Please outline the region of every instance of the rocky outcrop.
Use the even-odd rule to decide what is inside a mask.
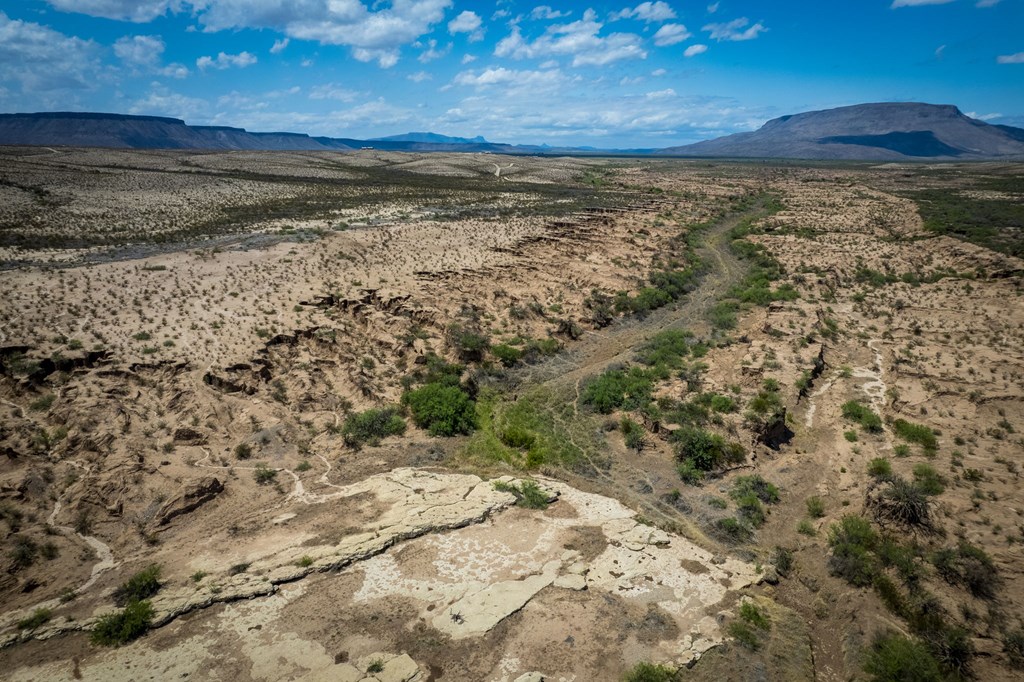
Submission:
[[[164,526],[177,517],[191,512],[213,499],[225,489],[220,479],[212,477],[204,477],[200,481],[187,485],[165,504],[158,512],[155,519],[156,525]]]

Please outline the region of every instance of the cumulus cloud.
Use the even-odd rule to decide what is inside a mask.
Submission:
[[[134,66],[142,66],[153,67],[158,64],[165,49],[165,44],[159,36],[137,35],[139,36],[126,36],[119,39],[115,42],[113,47],[115,55],[127,64]]]
[[[48,27],[36,23],[10,19],[4,12],[0,11],[0,86],[7,88],[16,82],[23,91],[33,93],[65,89],[86,89],[94,86],[99,66],[99,48],[94,42],[63,34]]]
[[[534,20],[551,20],[569,16],[572,12],[564,11],[558,11],[547,5],[542,5],[534,8],[530,14],[530,18]]]
[[[650,92],[646,93],[645,97],[649,99],[659,99],[672,98],[678,96],[675,90],[671,88],[668,88],[663,90]]]
[[[610,17],[612,21],[616,20],[631,18],[648,22],[661,22],[676,18],[676,13],[667,3],[660,1],[654,2],[644,2],[631,9],[626,8],[618,12],[613,12]]]
[[[186,120],[202,119],[208,116],[210,112],[210,104],[205,100],[191,97],[174,92],[162,87],[155,87],[147,96],[134,102],[128,109],[128,113],[138,115],[150,115],[169,116]]]
[[[510,35],[498,42],[494,52],[495,56],[517,59],[551,56],[573,56],[572,66],[601,65],[624,59],[646,59],[647,53],[642,47],[642,37],[631,33],[614,33],[604,37],[598,35],[603,27],[602,23],[597,21],[595,11],[588,9],[581,20],[565,24],[550,25],[543,35],[531,41],[523,37],[519,26],[514,26]]]
[[[443,57],[449,53],[453,47],[452,43],[438,50],[438,43],[436,39],[430,39],[425,45],[420,43],[415,43],[414,47],[427,48],[419,55],[418,60],[422,63],[426,63]]]
[[[1024,52],[1020,52],[1018,53],[998,56],[996,60],[998,64],[1024,64]]]
[[[425,71],[418,71],[420,72],[413,73],[406,76],[408,80],[418,83],[423,82],[428,80],[432,80],[432,75]]]
[[[191,11],[206,32],[247,28],[276,30],[290,38],[351,47],[355,58],[361,61],[376,61],[383,67],[393,66],[399,59],[399,48],[410,44],[432,31],[434,26],[444,19],[445,11],[453,6],[453,0],[393,0],[387,3],[365,3],[358,0],[47,0],[57,9],[113,19],[146,22],[171,12]],[[466,25],[476,13],[464,12],[453,20],[457,27]],[[470,35],[482,30],[479,26]]]
[[[328,83],[312,88],[308,98],[315,100],[336,100],[345,102],[349,102],[353,101],[360,96],[360,93],[345,88],[335,83]]]
[[[278,54],[288,47],[290,41],[288,38],[283,38],[275,41],[269,51],[273,54]]]
[[[742,17],[726,23],[715,23],[704,26],[702,30],[710,33],[710,38],[719,41],[742,41],[751,40],[757,38],[760,33],[767,31],[763,24],[759,22],[747,28],[750,23],[746,17]]]
[[[481,40],[484,34],[481,17],[474,12],[470,11],[463,11],[448,23],[448,30],[450,34],[455,35],[461,33],[469,34],[469,41],[474,42]]]
[[[141,23],[148,22],[171,11],[176,12],[182,10],[183,0],[47,0],[51,6],[62,11],[79,13],[99,17]],[[202,4],[195,1],[195,5]]]
[[[955,0],[893,0],[891,7],[893,9],[904,7],[931,5],[947,4]]]
[[[674,45],[684,41],[692,35],[683,24],[669,23],[661,26],[655,34],[653,38],[655,45],[661,47]]]
[[[701,44],[696,44],[694,45],[688,46],[684,52],[684,56],[688,58],[692,57],[706,52],[708,48],[707,45]]]
[[[222,70],[234,67],[244,68],[257,63],[257,57],[246,51],[236,54],[229,54],[221,52],[215,57],[203,56],[196,60],[196,66],[202,70],[212,68]]]
[[[502,67],[496,67],[478,71],[464,71],[456,75],[453,82],[457,85],[485,88],[491,86],[511,86],[515,88],[535,88],[555,85],[564,78],[558,69],[546,70],[515,70]]]
[[[719,8],[720,4],[719,2],[714,2],[716,3],[709,4],[706,9],[709,14],[713,14],[717,12]]]

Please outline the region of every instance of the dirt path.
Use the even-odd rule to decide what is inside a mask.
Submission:
[[[729,232],[743,220],[761,209],[757,208],[747,212],[731,215],[717,223],[705,233],[702,247],[697,252],[708,268],[697,288],[680,301],[655,311],[643,319],[635,318],[623,320],[605,329],[585,336],[574,343],[571,349],[541,363],[525,367],[514,374],[516,384],[523,387],[540,386],[557,390],[575,386],[579,381],[600,373],[613,364],[628,362],[637,348],[659,332],[674,329],[687,329],[699,334],[707,332],[706,314],[725,292],[742,278],[744,266],[729,248]]]

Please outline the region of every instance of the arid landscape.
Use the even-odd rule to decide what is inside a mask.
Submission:
[[[886,680],[910,660],[925,679],[1019,680],[1024,652],[1024,168],[1014,163],[743,162],[699,159],[500,156],[468,153],[196,151],[0,147],[0,664],[10,680],[668,680]]]

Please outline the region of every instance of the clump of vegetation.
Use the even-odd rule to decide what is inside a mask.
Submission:
[[[527,480],[522,482],[520,486],[510,483],[502,481],[495,481],[494,488],[499,491],[511,493],[515,496],[517,505],[531,509],[546,509],[549,504],[549,495],[538,486],[536,482]]]
[[[938,574],[949,583],[966,587],[976,598],[993,599],[1001,582],[996,566],[990,556],[980,548],[966,542],[961,542],[956,549],[946,548],[938,550],[932,555],[931,560]]]
[[[258,485],[268,485],[276,480],[277,470],[269,467],[263,463],[259,463],[254,470],[254,478]]]
[[[912,423],[902,419],[895,419],[892,424],[892,428],[896,435],[909,442],[921,445],[926,452],[934,452],[938,447],[937,439],[933,431],[928,427],[921,425]]]
[[[897,476],[889,476],[887,483],[887,487],[874,501],[875,512],[879,519],[896,522],[908,526],[916,526],[927,527],[931,522],[929,498],[918,484]]]
[[[832,555],[829,560],[829,566],[832,573],[843,578],[853,585],[863,587],[871,585],[878,570],[878,562],[873,553],[880,539],[868,520],[855,515],[847,515],[830,527],[828,540],[832,550]]]
[[[341,430],[341,435],[347,446],[358,448],[365,445],[377,446],[384,437],[400,435],[405,432],[406,424],[395,408],[385,408],[381,409],[372,409],[357,413],[350,414],[346,419]]]
[[[623,435],[626,447],[630,449],[638,452],[642,451],[646,444],[645,431],[641,425],[628,417],[624,417],[620,421],[619,428]]]
[[[476,427],[476,413],[475,404],[468,394],[460,387],[441,383],[429,383],[422,387],[405,393],[402,400],[411,410],[414,421],[418,427],[426,429],[434,436],[452,436],[460,434],[471,434]]]
[[[582,395],[583,402],[594,407],[599,413],[608,414],[619,408],[630,410],[639,408],[650,401],[654,386],[654,378],[650,372],[637,367],[626,369],[617,369],[609,370],[589,383],[585,388]]]
[[[806,500],[806,507],[809,516],[813,518],[820,518],[824,516],[825,512],[825,506],[823,500],[818,496],[812,496]]]
[[[888,633],[877,636],[868,652],[863,669],[878,682],[888,682],[896,680],[903,682],[932,682],[946,678],[938,662],[923,642],[893,633]]]
[[[945,480],[931,465],[924,463],[919,463],[914,465],[913,470],[913,475],[915,482],[924,494],[933,496],[941,494],[945,489]]]
[[[693,484],[699,483],[706,473],[720,468],[726,465],[739,463],[745,460],[746,452],[738,443],[730,443],[720,436],[699,428],[685,427],[676,431],[672,437],[680,476],[685,482]]]
[[[31,615],[17,622],[17,628],[20,630],[36,630],[47,622],[52,619],[52,611],[48,608],[41,607],[34,610]]]
[[[874,458],[868,463],[867,471],[870,476],[877,479],[889,479],[892,475],[892,469],[891,462],[886,458],[885,457]]]
[[[244,460],[251,458],[252,454],[252,448],[250,444],[246,443],[240,443],[234,448],[234,453],[237,459]]]
[[[765,480],[759,475],[737,477],[729,496],[735,501],[741,518],[753,528],[758,528],[765,523],[767,513],[762,503],[772,504],[779,501],[779,492],[776,486]]]
[[[152,564],[136,573],[114,591],[113,595],[115,603],[119,606],[124,606],[130,602],[144,600],[156,594],[162,585],[159,580],[161,570],[161,566],[157,564]]]
[[[846,419],[860,424],[866,431],[874,433],[880,433],[883,429],[882,421],[880,417],[867,406],[857,401],[852,400],[843,404],[842,409],[842,416]]]
[[[640,662],[630,669],[623,678],[623,682],[672,682],[677,679],[677,671],[673,668],[663,665],[654,664],[646,662]]]
[[[118,646],[133,641],[145,633],[150,627],[154,614],[153,607],[149,601],[143,600],[129,602],[123,610],[105,615],[100,617],[90,633],[90,639],[95,644],[106,646]]]

